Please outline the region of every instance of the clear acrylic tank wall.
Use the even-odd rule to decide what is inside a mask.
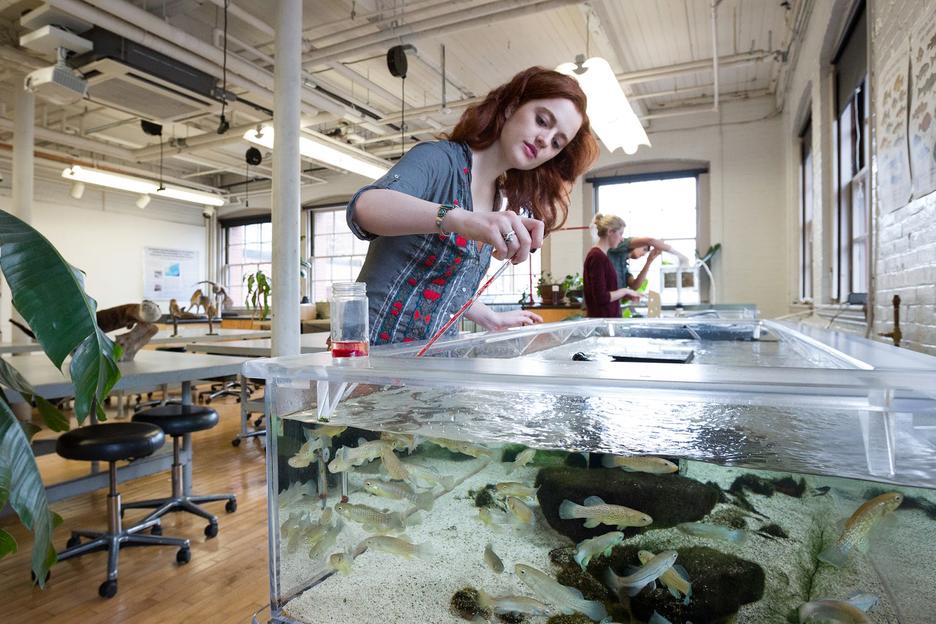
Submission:
[[[267,380],[271,607],[275,621],[284,622],[535,622],[780,622],[817,621],[932,622],[929,607],[936,571],[936,358],[837,333],[771,321],[677,320],[586,320],[467,336],[436,344],[424,358],[415,359],[419,344],[374,348],[369,357],[337,365],[328,353],[248,362],[245,374]]]

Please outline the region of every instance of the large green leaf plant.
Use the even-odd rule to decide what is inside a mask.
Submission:
[[[96,302],[85,294],[83,274],[68,264],[51,243],[32,227],[7,212],[0,210],[0,269],[12,293],[13,305],[28,324],[51,361],[61,370],[69,357],[69,376],[74,386],[74,405],[78,423],[82,424],[90,416],[105,420],[103,402],[120,376],[117,364],[120,349],[98,328],[96,320]],[[61,519],[51,511],[30,443],[39,426],[17,420],[14,414],[7,393],[14,391],[37,408],[46,426],[55,431],[68,431],[70,421],[51,403],[36,392],[8,360],[0,359],[0,509],[8,502],[21,521],[33,533],[32,570],[41,587],[57,558],[52,541],[52,532]],[[0,558],[16,551],[16,542],[8,532],[0,528]]]

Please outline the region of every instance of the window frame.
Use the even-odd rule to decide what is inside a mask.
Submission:
[[[258,215],[254,216],[219,220],[219,225],[221,229],[222,269],[220,283],[235,302],[233,308],[241,310],[247,309],[245,294],[243,298],[236,297],[235,293],[244,287],[244,278],[237,284],[231,283],[230,242],[231,229],[239,227],[254,225],[272,224],[272,215]],[[242,262],[235,265],[242,267],[252,266],[256,269],[266,267],[265,272],[270,277],[272,270],[272,257],[270,262]]]
[[[799,179],[799,199],[800,203],[799,218],[799,255],[799,301],[804,302],[814,301],[814,288],[813,271],[815,259],[814,225],[815,215],[815,184],[813,167],[814,163],[812,147],[812,128],[811,117],[806,120],[802,131],[799,136],[800,146]]]

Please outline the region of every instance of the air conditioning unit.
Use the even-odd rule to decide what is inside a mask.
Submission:
[[[93,43],[93,51],[70,58],[68,63],[84,76],[88,83],[88,96],[90,100],[144,119],[159,122],[181,122],[202,116],[220,102],[221,94],[214,77],[172,58],[123,38],[101,28],[95,27],[81,35]]]

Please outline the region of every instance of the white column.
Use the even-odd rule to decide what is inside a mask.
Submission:
[[[274,88],[274,132],[272,229],[273,241],[272,272],[272,356],[296,355],[300,354],[299,287],[300,196],[300,155],[299,151],[301,62],[302,0],[277,0]]]
[[[15,100],[15,109],[12,178],[12,201],[13,214],[27,223],[31,223],[32,203],[33,205],[35,99],[33,94],[25,89],[20,81]],[[19,329],[14,329],[9,320],[11,316],[22,322],[21,316],[13,311],[11,293],[4,279],[0,293],[0,328],[4,339],[14,342],[28,342],[27,337]]]

